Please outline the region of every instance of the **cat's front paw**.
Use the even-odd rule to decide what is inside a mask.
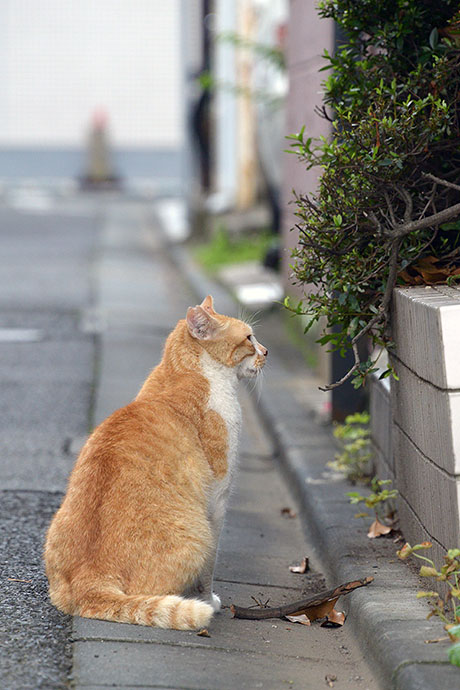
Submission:
[[[210,603],[214,610],[214,612],[216,612],[220,611],[221,607],[221,601],[219,596],[214,593],[212,593]]]

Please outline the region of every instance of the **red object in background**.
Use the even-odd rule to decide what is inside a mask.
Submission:
[[[93,115],[92,122],[92,128],[99,131],[104,130],[107,128],[108,119],[108,115],[106,110],[102,107],[95,110]]]

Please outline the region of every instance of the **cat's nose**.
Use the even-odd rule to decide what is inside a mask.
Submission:
[[[263,346],[260,342],[258,342],[254,336],[251,336],[251,341],[258,355],[262,355],[266,357],[268,354],[268,349]]]

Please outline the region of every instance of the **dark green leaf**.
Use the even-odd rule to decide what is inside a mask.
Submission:
[[[429,42],[430,46],[433,50],[437,47],[439,40],[439,35],[438,30],[435,26],[432,30],[429,37]]]

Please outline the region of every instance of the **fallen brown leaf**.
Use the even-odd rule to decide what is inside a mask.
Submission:
[[[291,519],[297,517],[297,513],[294,511],[289,507],[283,507],[280,512],[282,516]]]
[[[414,285],[432,285],[446,282],[447,278],[451,276],[458,276],[460,272],[458,249],[446,257],[440,258],[432,256],[427,256],[417,260],[417,262],[409,266],[398,274],[398,277],[407,284]]]
[[[368,532],[367,536],[370,538],[376,538],[389,533],[392,529],[392,527],[381,523],[377,518],[371,525]]]
[[[339,627],[343,626],[345,619],[345,613],[337,611],[333,608],[327,615],[327,620],[322,623],[320,627],[328,627],[332,628]]]
[[[202,628],[197,634],[197,636],[207,637],[210,638],[211,636],[209,632],[206,628]]]
[[[330,600],[320,604],[320,605],[308,607],[305,612],[312,621],[323,618],[329,614],[333,610],[338,598]]]
[[[303,574],[309,570],[309,561],[308,557],[306,557],[301,561],[300,565],[291,565],[290,564],[289,569],[292,573],[296,573]]]
[[[310,626],[311,626],[311,622],[309,618],[304,614],[300,614],[302,615],[292,616],[286,616],[286,619],[294,623],[299,623],[303,625]]]
[[[336,675],[328,674],[325,676],[325,680],[326,684],[330,687],[333,687],[336,680],[337,680],[337,676]]]

